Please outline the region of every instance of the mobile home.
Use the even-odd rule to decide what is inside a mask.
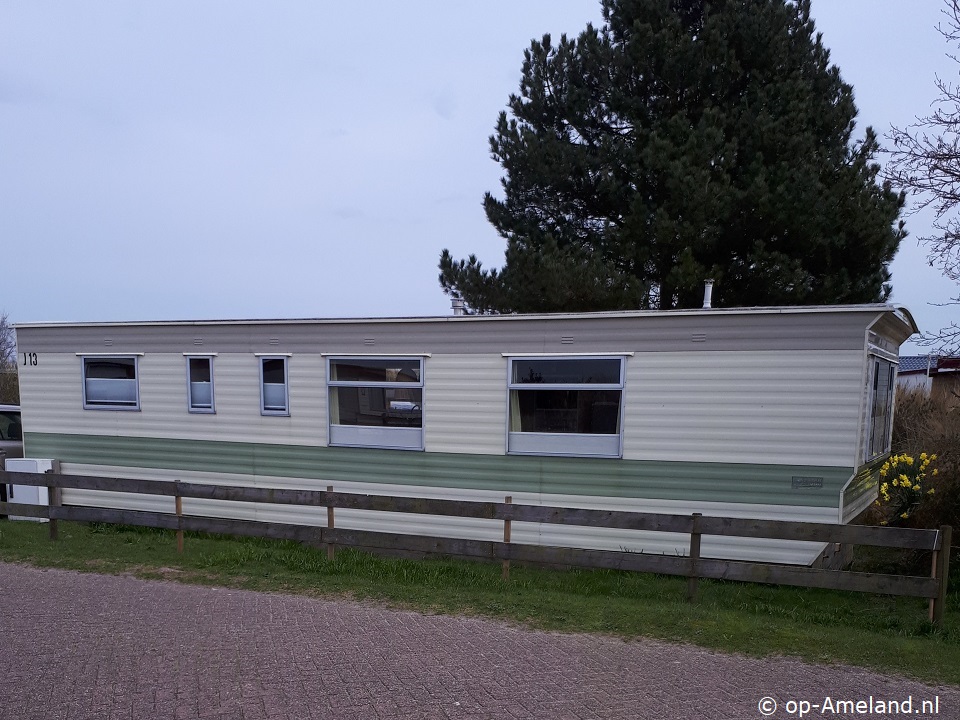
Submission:
[[[876,498],[876,470],[889,451],[898,348],[917,328],[908,311],[891,305],[868,305],[377,319],[250,320],[186,322],[37,323],[17,325],[25,457],[57,460],[65,473],[272,487],[323,489],[363,493],[488,500],[594,508],[848,523]],[[687,538],[655,533],[514,523],[513,541],[682,555]],[[467,519],[341,511],[337,526],[496,540],[501,523]],[[811,564],[824,550],[823,544],[704,537],[704,556]],[[318,509],[186,500],[186,513],[319,525],[327,519]],[[173,499],[67,489],[63,502],[170,512]]]

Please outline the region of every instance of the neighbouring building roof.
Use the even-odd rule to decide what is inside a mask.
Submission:
[[[952,356],[947,357],[934,355],[918,355],[914,356],[900,356],[899,361],[899,373],[902,374],[926,373],[935,374],[942,371],[955,371],[960,369],[960,357]]]

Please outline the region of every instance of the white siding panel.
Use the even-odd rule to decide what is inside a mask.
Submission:
[[[432,452],[484,454],[505,454],[507,360],[499,355],[438,355],[425,359],[424,376],[424,425],[426,450]]]
[[[290,417],[261,416],[260,409],[258,358],[252,354],[220,354],[214,358],[214,387],[216,414],[189,413],[187,407],[186,360],[181,353],[148,353],[139,358],[141,411],[84,410],[82,406],[81,377],[81,359],[73,354],[51,354],[43,353],[37,366],[21,377],[23,420],[25,432],[91,434],[168,438],[184,438],[317,446],[327,444],[325,365],[320,355],[295,355],[289,359]]]
[[[19,380],[21,399],[22,420],[24,432],[65,432],[82,433],[87,416],[97,414],[105,416],[96,427],[116,426],[111,423],[113,413],[106,411],[83,411],[81,359],[73,354],[40,353],[37,366],[19,367]],[[125,415],[134,413],[121,412]]]
[[[675,460],[691,462],[746,463],[851,466],[858,440],[858,424],[863,383],[863,354],[852,351],[786,352],[726,352],[640,353],[627,359],[624,422],[624,458],[642,460]]]
[[[514,493],[513,503],[673,514],[702,513],[707,516],[837,523],[837,508],[678,501],[524,493]],[[511,525],[513,543],[678,555],[689,553],[689,536],[676,534],[515,522]],[[503,540],[502,521],[400,513],[336,510],[336,527],[371,531],[484,540]],[[272,488],[325,489],[327,481],[310,479],[233,475],[63,463],[62,473],[126,477]],[[759,539],[703,536],[701,552],[704,557],[805,564],[815,561],[826,544]],[[182,500],[185,514],[320,526],[326,527],[326,508],[186,499]],[[504,497],[492,491],[418,487],[391,484],[342,482],[334,485],[336,492],[501,502]],[[173,512],[174,498],[64,489],[63,503],[166,512]]]

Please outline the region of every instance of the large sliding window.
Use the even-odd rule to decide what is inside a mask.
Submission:
[[[215,413],[213,374],[213,356],[186,356],[187,368],[188,411],[192,413]]]
[[[136,356],[95,356],[82,358],[83,405],[84,409],[121,410],[139,410],[138,364]]]
[[[869,421],[867,425],[867,432],[865,454],[865,461],[869,461],[890,451],[892,432],[893,402],[895,383],[895,367],[892,362],[870,355],[871,369],[869,404]]]
[[[331,445],[359,446],[419,450],[423,450],[422,411],[423,379],[422,370],[423,358],[403,358],[343,357],[328,359],[329,423],[329,440]]]
[[[517,357],[510,359],[508,451],[512,453],[612,457],[620,456],[622,442],[621,412],[623,385],[623,357],[579,357],[559,358]]]
[[[288,364],[288,358],[284,356],[280,357],[272,356],[260,356],[260,363],[261,415],[268,415],[285,416],[289,415]]]

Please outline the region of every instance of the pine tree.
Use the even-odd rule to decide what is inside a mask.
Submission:
[[[486,271],[474,256],[456,262],[446,249],[439,259],[443,291],[463,298],[471,312],[538,312],[699,306],[704,278],[716,279],[715,301],[727,305],[825,304],[886,300],[890,293],[888,265],[905,233],[899,217],[904,197],[877,183],[877,139],[869,127],[861,140],[853,140],[856,111],[851,87],[843,82],[811,20],[809,0],[602,0],[603,28],[588,27],[576,39],[544,37],[525,50],[519,94],[511,96],[490,140],[492,157],[504,166],[503,200],[488,193],[483,200],[487,218],[507,242],[505,267]]]

